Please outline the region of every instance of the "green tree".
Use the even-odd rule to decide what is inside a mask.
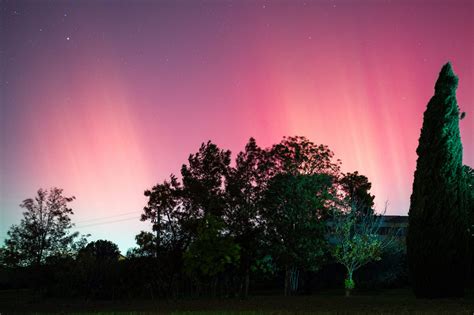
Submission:
[[[467,192],[468,196],[468,209],[470,210],[469,214],[471,218],[471,223],[474,227],[474,169],[467,165],[464,165],[463,167],[465,178],[465,184],[466,182],[465,188]],[[471,225],[471,230],[472,234],[474,234],[474,230]]]
[[[470,241],[470,253],[471,257],[470,270],[471,274],[470,281],[474,280],[474,169],[467,165],[464,165],[463,167],[465,178],[465,186],[468,196],[468,206]]]
[[[217,277],[220,273],[224,272],[226,268],[236,264],[239,260],[240,247],[234,242],[232,238],[222,233],[223,226],[221,221],[216,220],[215,216],[209,215],[203,218],[199,223],[196,238],[189,247],[184,256],[185,268],[189,275],[199,281],[211,280],[212,284],[213,294],[215,294],[215,288],[217,284]]]
[[[285,270],[285,294],[291,294],[298,289],[299,281],[299,273],[300,269],[317,270],[321,265],[327,248],[324,238],[324,225],[327,218],[329,207],[337,193],[337,180],[340,176],[340,160],[333,161],[334,154],[326,145],[317,145],[301,135],[292,137],[284,137],[280,143],[274,145],[269,149],[265,150],[265,161],[262,165],[262,172],[267,183],[264,190],[264,198],[262,202],[261,211],[266,237],[276,261],[283,265]]]
[[[459,296],[463,295],[468,266],[468,245],[469,237],[468,228],[467,195],[463,178],[462,157],[463,152],[459,128],[459,110],[455,94],[458,84],[458,78],[454,73],[450,63],[446,63],[442,68],[435,86],[435,93],[429,102],[423,118],[423,124],[417,150],[418,157],[414,180],[409,213],[409,225],[407,237],[407,250],[408,260],[414,291],[417,297],[440,297]]]
[[[262,204],[262,216],[266,228],[266,232],[273,256],[284,266],[285,274],[285,295],[289,295],[297,291],[299,284],[299,273],[301,269],[316,271],[322,265],[327,248],[324,236],[325,230],[325,218],[327,214],[327,201],[331,198],[329,190],[332,185],[331,177],[326,174],[299,175],[287,174],[279,174],[271,179]]]
[[[85,238],[79,238],[79,232],[70,233],[70,230],[74,225],[71,221],[70,215],[74,212],[68,205],[76,198],[63,196],[63,190],[58,188],[52,188],[48,191],[43,189],[39,189],[35,198],[31,198],[24,200],[20,206],[24,209],[23,217],[19,225],[13,225],[8,231],[3,252],[4,257],[2,260],[9,265],[18,266],[23,266],[40,265],[45,263],[47,258],[53,256],[64,256],[77,254],[78,249],[84,244]]]
[[[382,235],[380,230],[383,224],[383,215],[377,215],[372,212],[361,215],[361,211],[356,203],[348,201],[346,207],[346,211],[335,210],[332,219],[328,225],[329,229],[329,241],[332,245],[331,248],[332,255],[336,261],[345,267],[346,271],[345,287],[346,291],[346,296],[349,296],[351,291],[355,288],[355,283],[353,279],[354,272],[370,262],[380,260],[384,251],[390,249],[391,253],[401,250],[401,247],[397,237],[397,231],[392,229],[387,231]],[[366,203],[361,206],[365,207]]]

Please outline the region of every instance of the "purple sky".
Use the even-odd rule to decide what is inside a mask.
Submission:
[[[458,103],[467,116],[461,123],[465,164],[474,165],[474,78],[474,1],[337,1],[3,1],[1,5],[0,73],[0,241],[10,225],[21,219],[20,201],[34,195],[38,188],[56,186],[64,188],[66,195],[76,195],[74,220],[82,233],[92,233],[91,239],[105,238],[116,242],[123,251],[134,245],[134,235],[150,226],[137,220],[146,201],[143,191],[166,178],[172,172],[177,173],[189,154],[196,151],[201,143],[210,139],[237,154],[252,135],[264,148],[279,141],[283,135],[304,135],[316,143],[328,145],[342,161],[344,171],[359,171],[370,179],[379,209],[389,200],[388,213],[407,214],[416,159],[416,149],[424,111],[442,65],[450,60],[459,78]]]

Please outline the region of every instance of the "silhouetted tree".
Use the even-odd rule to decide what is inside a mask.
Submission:
[[[374,201],[375,196],[372,195],[368,192],[371,188],[371,184],[366,176],[360,175],[357,171],[352,173],[347,173],[343,175],[339,182],[342,188],[347,195],[350,204],[357,204],[356,210],[364,215],[373,213]]]
[[[97,240],[90,243],[85,247],[79,251],[79,255],[89,255],[98,261],[102,261],[109,260],[115,261],[119,259],[120,253],[117,245],[110,241],[106,240]]]
[[[216,226],[222,227],[222,230],[216,231],[216,239],[224,235],[224,216],[227,205],[227,199],[225,191],[225,178],[228,174],[230,167],[230,151],[222,150],[210,141],[202,144],[198,152],[189,156],[188,163],[183,165],[181,169],[182,185],[173,174],[170,180],[154,186],[151,190],[147,190],[145,194],[149,199],[141,220],[150,220],[156,233],[157,251],[157,257],[163,259],[170,259],[170,264],[173,268],[172,275],[177,276],[183,269],[183,255],[191,245],[194,252],[200,248],[205,248],[202,243],[210,238],[201,236],[198,229],[209,221],[216,222]],[[193,246],[193,242],[199,242],[199,246]]]
[[[74,197],[67,197],[63,196],[63,190],[58,188],[52,188],[48,191],[43,189],[39,189],[35,198],[30,198],[23,201],[20,207],[24,208],[23,217],[19,225],[13,225],[8,231],[3,252],[4,257],[2,260],[10,265],[27,266],[43,264],[48,257],[53,256],[65,256],[75,254],[80,247],[84,244],[84,238],[80,239],[78,232],[70,233],[70,229],[74,226],[69,215],[74,214],[68,204],[74,200]]]
[[[127,257],[131,258],[136,257],[155,257],[156,255],[157,249],[155,236],[150,232],[142,231],[135,236],[136,243],[138,247],[129,249],[127,253]]]
[[[180,292],[176,284],[183,272],[183,254],[188,246],[193,235],[195,218],[190,216],[188,211],[185,206],[183,187],[175,176],[171,174],[170,179],[154,186],[151,190],[146,190],[144,195],[148,197],[148,202],[141,217],[142,221],[151,220],[153,230],[157,235],[153,237],[150,233],[143,232],[136,236],[137,245],[140,246],[134,252],[140,256],[146,256],[153,253],[158,260],[159,269],[150,280],[150,291],[154,297],[156,291],[177,295]]]
[[[409,226],[407,238],[407,253],[414,291],[417,297],[438,297],[461,296],[464,291],[468,262],[468,243],[469,237],[468,228],[467,195],[463,179],[462,156],[462,146],[459,129],[459,110],[455,94],[458,83],[458,78],[453,72],[451,64],[447,63],[442,68],[435,86],[435,93],[429,102],[423,118],[423,125],[417,151],[418,157],[413,186],[409,216]]]
[[[147,246],[151,246],[151,242],[155,242],[155,255],[157,258],[161,248],[165,248],[180,251],[185,247],[186,237],[182,228],[183,220],[187,220],[187,214],[184,210],[183,205],[183,190],[175,175],[171,175],[169,180],[155,186],[150,190],[145,190],[145,196],[148,197],[148,202],[141,217],[142,221],[151,220],[153,230],[156,234],[156,238],[150,238],[145,234],[137,235],[137,243],[147,241]],[[146,237],[146,239],[141,239],[141,237]],[[151,248],[146,249],[151,251]]]
[[[300,174],[306,175],[311,174],[326,174],[336,178],[340,175],[340,160],[333,161],[334,153],[325,145],[317,145],[306,138],[302,136],[294,136],[292,137],[284,137],[280,143],[273,145],[269,153],[269,161],[271,168],[268,172],[272,175],[279,173],[286,173],[295,175]]]
[[[118,265],[120,254],[120,252],[117,245],[107,240],[98,240],[89,243],[86,247],[80,250],[77,260],[78,264],[78,271],[81,276],[81,284],[88,297],[99,298],[115,298],[115,294],[118,288],[120,279]]]
[[[198,152],[189,156],[188,161],[188,165],[184,164],[181,169],[183,186],[184,206],[188,214],[195,218],[201,218],[207,215],[211,215],[218,219],[222,219],[226,205],[226,201],[224,187],[224,182],[229,170],[231,158],[231,152],[228,150],[222,150],[210,141],[202,144]]]
[[[258,219],[259,213],[259,204],[262,198],[268,178],[267,177],[265,152],[256,144],[255,139],[250,138],[244,150],[237,155],[235,167],[231,168],[226,179],[227,207],[225,215],[225,222],[230,234],[236,243],[240,246],[239,283],[239,292],[242,298],[248,296],[250,277],[250,271],[252,266],[258,258],[258,250],[262,236],[263,228]]]
[[[182,194],[183,206],[187,217],[183,221],[183,227],[190,236],[190,249],[194,256],[199,254],[196,252],[200,249],[204,250],[217,243],[213,242],[225,239],[228,232],[225,228],[224,220],[225,212],[227,208],[227,198],[225,190],[225,181],[230,170],[231,152],[227,150],[222,150],[215,144],[210,141],[202,144],[197,153],[189,155],[188,164],[182,165],[181,172],[183,185]],[[213,261],[218,261],[225,258],[226,253],[218,250],[215,253],[225,255],[220,258],[215,255],[212,256]],[[212,226],[211,230],[204,233],[202,228],[208,226]],[[208,241],[207,245],[203,244]]]
[[[327,201],[332,198],[329,191],[332,185],[331,177],[326,174],[297,175],[289,174],[279,174],[271,179],[262,204],[262,215],[266,228],[266,232],[273,255],[284,268],[285,272],[285,295],[289,295],[298,290],[299,274],[301,269],[316,271],[322,266],[327,248],[324,237],[325,227],[325,217],[327,217]]]

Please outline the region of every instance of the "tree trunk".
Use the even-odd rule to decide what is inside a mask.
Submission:
[[[249,269],[247,269],[245,277],[245,278],[244,295],[246,299],[248,297],[249,287],[250,273]]]
[[[285,296],[289,296],[293,294],[295,292],[297,292],[299,284],[299,270],[295,267],[288,267],[288,265],[285,269]]]
[[[347,279],[345,281],[345,295],[346,297],[350,297],[353,289],[354,289],[355,285],[353,279],[353,271],[348,271]]]
[[[290,287],[291,293],[293,293],[297,292],[299,285],[299,271],[296,267],[292,267],[290,273],[291,271],[290,280]]]

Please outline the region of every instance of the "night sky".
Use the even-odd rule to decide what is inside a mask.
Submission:
[[[384,1],[380,0],[288,1],[9,1],[1,0],[0,56],[0,242],[10,225],[19,222],[22,210],[18,205],[25,198],[34,196],[38,188],[62,187],[67,195],[75,195],[73,220],[81,233],[92,233],[91,239],[111,239],[124,251],[134,245],[134,236],[142,229],[150,229],[149,224],[137,220],[146,201],[143,191],[180,169],[189,153],[196,152],[202,142],[211,140],[236,154],[252,135],[263,148],[280,141],[282,136],[304,135],[316,143],[328,145],[342,161],[343,171],[359,171],[372,181],[378,209],[388,200],[390,214],[407,214],[416,160],[416,150],[423,114],[442,65],[450,60],[459,79],[458,103],[467,116],[460,122],[465,164],[474,166],[474,1]]]

